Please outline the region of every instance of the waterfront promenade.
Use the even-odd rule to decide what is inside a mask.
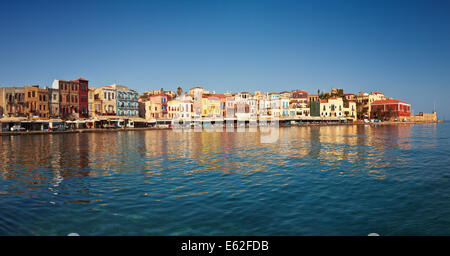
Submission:
[[[174,128],[170,125],[152,125],[154,126],[143,127],[125,128],[104,128],[78,129],[56,130],[55,131],[49,130],[25,131],[0,131],[0,136],[30,135],[45,134],[53,134],[76,133],[105,133],[112,132],[131,131],[154,130],[168,130]],[[319,122],[296,124],[289,124],[287,125],[282,123],[278,126],[282,128],[287,127],[299,127],[322,126],[331,126],[366,125],[374,126],[385,125],[395,125],[418,124],[424,124],[443,123],[446,121],[438,120],[440,121],[418,122],[390,122],[390,121],[374,123],[365,123],[361,121],[351,122],[343,123],[345,122]],[[204,127],[205,130],[212,130],[218,128],[227,128],[224,126],[220,127]],[[248,123],[244,128],[249,128]],[[236,129],[239,127],[235,124],[234,127]],[[192,126],[191,129],[195,129]]]

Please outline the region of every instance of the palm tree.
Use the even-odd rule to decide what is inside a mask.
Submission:
[[[177,90],[177,95],[179,96],[183,93],[183,89],[180,87],[178,87]]]

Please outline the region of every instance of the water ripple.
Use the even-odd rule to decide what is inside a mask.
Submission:
[[[449,178],[450,128],[448,124],[433,125],[365,126],[337,126],[280,128],[279,140],[271,144],[262,144],[258,133],[139,131],[112,133],[87,133],[0,137],[0,235],[64,235],[74,232],[84,235],[364,235],[374,232],[390,235],[450,235]]]

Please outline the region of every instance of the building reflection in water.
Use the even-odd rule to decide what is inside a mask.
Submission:
[[[199,195],[214,192],[204,184],[205,180],[217,179],[215,192],[239,193],[245,191],[243,187],[236,186],[226,180],[229,174],[239,175],[241,184],[252,184],[255,175],[260,175],[254,185],[266,184],[275,181],[286,170],[295,170],[297,174],[304,172],[326,171],[329,175],[373,175],[380,178],[384,177],[391,166],[397,166],[411,158],[407,153],[414,145],[411,139],[411,125],[380,126],[362,125],[347,125],[343,126],[317,126],[280,128],[278,141],[270,144],[260,142],[260,132],[176,132],[168,130],[64,134],[17,136],[0,136],[0,176],[2,180],[16,180],[13,186],[3,189],[1,193],[27,193],[31,195],[46,185],[53,194],[66,193],[68,188],[63,186],[69,177],[79,183],[71,193],[90,194],[92,189],[101,190],[93,178],[119,179],[120,175],[133,175],[136,184],[157,184],[163,182],[167,183],[166,191],[144,191],[143,194],[154,195],[168,194],[172,191],[181,191],[177,196]],[[436,133],[435,127],[414,135],[426,141],[425,146],[436,146],[437,141],[426,139]],[[192,180],[199,188],[194,191],[186,191],[186,179]],[[118,183],[113,190],[128,189]]]
[[[0,160],[1,160],[0,171],[2,180],[12,179],[16,181],[11,192],[19,194],[26,194],[29,196],[40,196],[43,187],[47,187],[52,194],[58,194],[58,188],[65,178],[75,176],[89,176],[89,171],[87,168],[89,164],[89,158],[88,149],[90,144],[89,139],[80,135],[74,136],[71,134],[50,134],[47,135],[4,136],[0,137],[1,141]]]

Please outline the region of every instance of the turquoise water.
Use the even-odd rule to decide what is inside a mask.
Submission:
[[[208,132],[138,131],[103,133],[65,134],[0,137],[0,235],[65,235],[74,232],[84,235],[365,235],[374,232],[384,235],[450,235],[450,125],[446,123],[429,125],[367,126],[288,127],[279,129],[279,139],[273,144],[260,143],[260,132]]]

